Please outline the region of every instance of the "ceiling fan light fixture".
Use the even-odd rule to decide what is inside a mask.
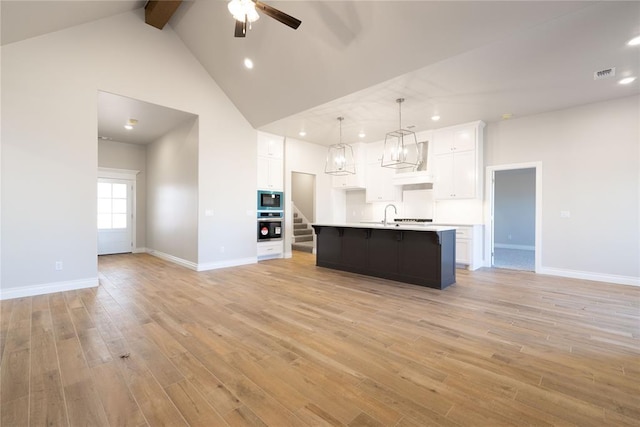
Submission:
[[[325,173],[327,174],[339,176],[352,175],[356,173],[355,166],[355,161],[353,149],[351,145],[342,143],[342,125],[343,117],[338,117],[337,119],[340,123],[340,138],[338,144],[334,144],[329,147],[325,165]]]
[[[255,3],[251,0],[231,0],[228,4],[228,10],[237,21],[244,22],[245,20],[250,23],[257,21],[259,17],[255,7]]]
[[[399,129],[386,134],[384,144],[384,150],[380,166],[394,169],[417,168],[419,164],[419,154],[417,138],[415,132],[402,128],[401,119],[401,105],[405,98],[399,98],[395,101],[399,104]]]

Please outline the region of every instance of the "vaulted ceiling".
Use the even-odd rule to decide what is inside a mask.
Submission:
[[[264,15],[254,24],[245,38],[233,38],[234,22],[223,0],[184,1],[168,23],[254,128],[323,144],[336,143],[338,132],[337,116],[345,116],[343,132],[345,142],[357,142],[359,132],[367,133],[363,141],[383,140],[385,132],[398,128],[398,111],[395,99],[403,96],[403,124],[417,131],[474,120],[498,121],[505,112],[517,117],[640,93],[638,81],[626,86],[616,84],[620,77],[640,74],[640,47],[628,47],[625,42],[640,34],[640,2],[489,1],[265,1],[271,5],[302,20],[302,25],[295,31]],[[2,44],[6,44],[96,19],[144,7],[145,1],[2,1]],[[594,72],[616,66],[616,78],[593,80]],[[256,66],[251,71],[242,65],[245,57],[251,58]],[[438,123],[429,119],[434,113],[442,117]],[[300,130],[307,131],[305,138],[298,135]]]

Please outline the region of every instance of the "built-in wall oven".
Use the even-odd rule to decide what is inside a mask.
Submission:
[[[282,220],[280,219],[258,219],[257,224],[257,238],[258,242],[265,241],[278,240],[282,240],[282,231],[283,233]]]
[[[282,240],[283,236],[284,212],[284,200],[283,193],[279,192],[259,190],[257,200],[257,242],[277,240]]]

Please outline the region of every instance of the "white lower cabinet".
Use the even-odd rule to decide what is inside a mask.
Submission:
[[[453,224],[456,228],[456,264],[466,265],[469,270],[475,270],[483,266],[483,225],[475,225],[461,226]]]
[[[257,242],[257,256],[259,260],[274,258],[281,258],[283,255],[283,240],[277,241]]]

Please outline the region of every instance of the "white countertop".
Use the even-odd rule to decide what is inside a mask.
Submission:
[[[428,223],[424,225],[420,224],[398,224],[390,222],[386,227],[381,223],[341,223],[331,224],[315,223],[310,225],[330,227],[359,228],[368,229],[379,229],[398,230],[421,231],[443,231],[454,230],[457,228],[452,226],[432,225]]]

